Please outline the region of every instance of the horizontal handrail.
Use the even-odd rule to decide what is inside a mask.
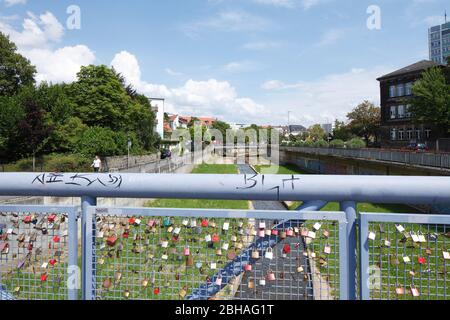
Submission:
[[[79,173],[2,173],[0,177],[0,196],[35,196],[80,197],[133,198],[215,199],[230,200],[293,201],[312,201],[317,200],[342,202],[347,201],[379,203],[438,204],[450,204],[450,177],[375,176],[340,176],[318,175],[232,175],[184,174],[129,174],[113,173],[109,174]]]

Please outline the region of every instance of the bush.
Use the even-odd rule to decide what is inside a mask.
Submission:
[[[354,138],[346,143],[347,148],[354,149],[361,149],[366,147],[366,142],[365,144],[364,140],[358,138]]]
[[[314,141],[310,139],[308,139],[303,143],[304,145],[304,147],[314,147]]]
[[[326,140],[321,139],[315,142],[314,143],[314,147],[319,148],[328,148],[329,146],[328,142],[324,141]]]
[[[56,155],[50,156],[45,158],[44,165],[45,171],[50,172],[70,172],[83,171],[85,172],[90,171],[90,160],[80,156],[76,155]]]
[[[94,157],[96,154],[102,157],[120,155],[115,139],[116,137],[116,133],[110,129],[106,128],[97,127],[93,127],[86,130],[81,137],[78,142],[76,148],[77,152],[85,157]]]
[[[332,140],[330,143],[330,147],[333,148],[344,148],[345,146],[345,142],[343,140],[337,139],[336,140]]]

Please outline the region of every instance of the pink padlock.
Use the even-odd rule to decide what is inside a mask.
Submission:
[[[267,280],[270,281],[275,281],[276,279],[275,274],[271,271],[270,270],[267,276]]]
[[[252,265],[245,265],[244,270],[247,271],[252,271]]]
[[[278,236],[278,232],[279,233],[277,229],[273,229],[275,230],[272,230],[272,235],[274,236]]]
[[[292,237],[294,236],[294,230],[291,228],[290,228],[286,230],[286,234],[287,236]]]
[[[265,231],[263,230],[261,230],[258,232],[258,236],[264,238],[265,236]]]
[[[189,256],[190,254],[190,250],[187,246],[184,250],[184,254],[185,256]]]
[[[217,277],[219,278],[216,278],[215,284],[219,286],[223,285],[222,284],[222,277]]]

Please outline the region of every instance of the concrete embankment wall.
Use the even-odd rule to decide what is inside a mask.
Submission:
[[[293,165],[307,172],[318,174],[333,175],[381,175],[416,176],[449,176],[450,172],[433,168],[425,168],[411,167],[404,165],[392,163],[365,160],[316,155],[306,154],[298,152],[280,151],[280,163]],[[425,212],[430,212],[442,214],[450,214],[450,202],[449,205],[422,206],[418,208]]]

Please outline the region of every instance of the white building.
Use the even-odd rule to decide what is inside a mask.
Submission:
[[[160,98],[149,98],[149,99],[152,109],[155,113],[157,117],[156,118],[157,122],[156,120],[155,132],[159,134],[161,138],[164,138],[164,122],[165,104],[165,100]]]

